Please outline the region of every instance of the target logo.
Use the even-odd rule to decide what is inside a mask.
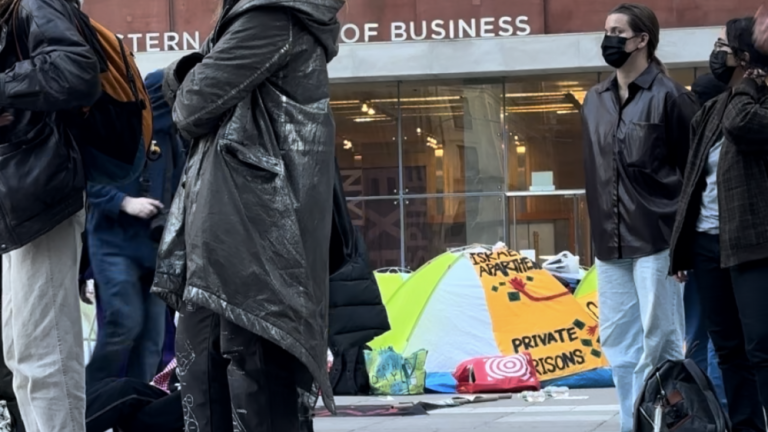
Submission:
[[[541,390],[540,384],[532,357],[528,352],[504,357],[499,356],[474,358],[463,362],[458,366],[453,375],[457,382],[457,392],[462,393],[487,393],[533,391]]]
[[[515,355],[516,356],[489,358],[485,360],[485,369],[488,376],[488,380],[498,380],[508,378],[512,378],[531,379],[532,372],[528,360],[525,356]]]

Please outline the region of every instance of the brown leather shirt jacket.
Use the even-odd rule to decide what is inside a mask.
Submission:
[[[642,257],[660,252],[668,248],[683,180],[690,139],[690,124],[699,107],[693,95],[661,71],[658,66],[651,64],[629,87],[629,96],[622,105],[615,75],[591,89],[587,95],[583,107],[583,124],[587,202],[596,257],[601,260]]]

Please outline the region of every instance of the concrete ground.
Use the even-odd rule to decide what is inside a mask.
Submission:
[[[320,418],[315,421],[315,432],[439,432],[490,431],[575,432],[619,432],[618,405],[614,389],[600,389],[598,390],[572,390],[568,398],[551,399],[541,403],[528,403],[516,397],[499,401],[464,405],[459,407],[436,410],[425,416],[403,417],[374,417]],[[419,397],[387,398],[372,397],[362,398],[337,398],[337,405],[395,405],[404,401],[440,401],[451,398],[451,395],[424,395]]]

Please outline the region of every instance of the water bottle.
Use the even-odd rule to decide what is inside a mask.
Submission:
[[[569,388],[565,387],[549,386],[543,390],[546,396],[550,398],[557,398],[568,397],[569,393]]]
[[[520,398],[527,402],[544,402],[547,397],[545,393],[541,391],[527,391],[520,394]]]

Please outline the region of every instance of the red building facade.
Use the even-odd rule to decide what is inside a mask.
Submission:
[[[350,0],[340,14],[340,20],[345,24],[344,41],[367,42],[385,42],[420,39],[445,39],[594,32],[602,29],[605,15],[617,2],[613,0]],[[139,52],[190,49],[212,30],[218,3],[214,0],[85,0],[84,9],[94,18],[116,32],[127,37]],[[739,0],[730,2],[719,0],[648,0],[643,2],[655,10],[663,28],[677,28],[721,25],[726,17],[730,18],[753,13],[763,2],[759,0]]]

